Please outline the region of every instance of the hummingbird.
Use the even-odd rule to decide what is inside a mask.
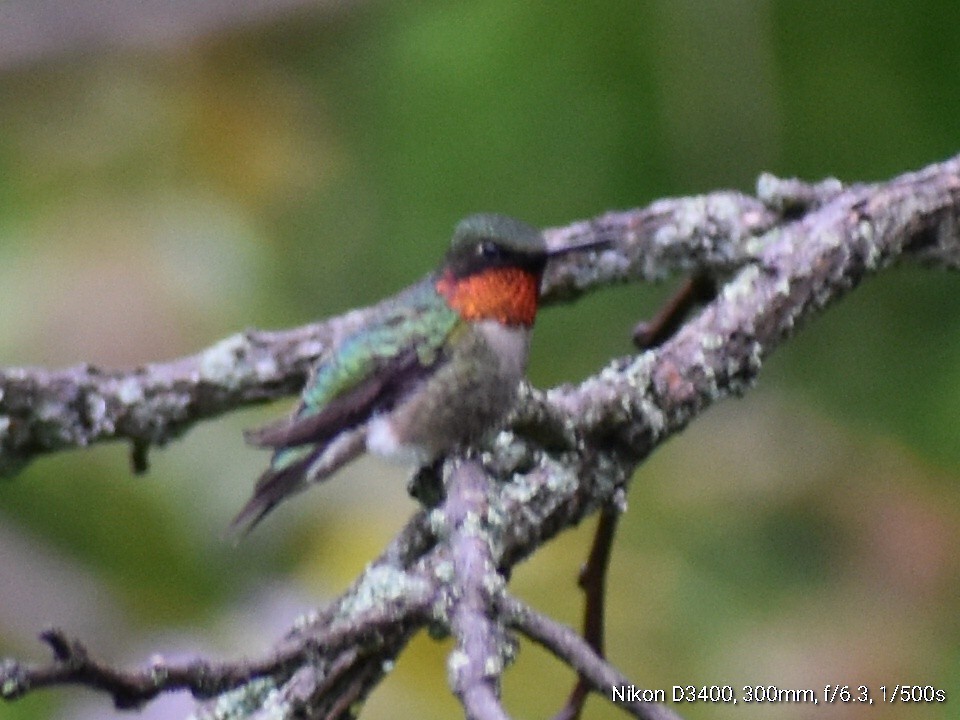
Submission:
[[[449,249],[438,269],[391,298],[363,328],[347,338],[316,365],[302,393],[301,402],[289,418],[246,433],[248,443],[274,450],[271,463],[256,483],[253,495],[234,520],[233,527],[247,533],[282,500],[323,480],[365,451],[406,464],[426,466],[453,450],[477,442],[500,427],[515,402],[526,371],[531,330],[537,314],[542,276],[549,258],[577,250],[592,249],[609,243],[598,241],[549,250],[540,230],[512,218],[495,214],[475,214],[457,224]]]

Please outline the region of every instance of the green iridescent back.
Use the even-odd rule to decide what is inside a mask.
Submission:
[[[385,366],[401,352],[413,346],[423,367],[432,366],[446,339],[459,320],[459,316],[437,296],[432,276],[409,288],[394,298],[387,309],[367,327],[347,338],[336,352],[319,365],[310,384],[305,389],[302,397],[304,405],[299,414],[319,411],[332,399],[350,390]]]

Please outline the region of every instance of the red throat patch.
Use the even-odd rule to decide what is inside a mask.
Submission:
[[[487,270],[459,279],[448,273],[443,275],[436,283],[436,289],[447,301],[450,307],[455,310],[466,320],[477,320],[492,319],[504,324],[532,326],[536,316],[539,292],[539,278],[534,274],[519,268],[506,267]]]

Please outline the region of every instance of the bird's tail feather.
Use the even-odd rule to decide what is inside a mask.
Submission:
[[[270,466],[258,479],[252,496],[231,523],[230,532],[240,537],[245,536],[281,501],[305,488],[307,484],[306,477],[308,467],[321,456],[325,448],[321,446],[291,449],[278,452]],[[283,460],[282,455],[296,453],[303,456],[279,463]]]
[[[323,481],[338,469],[361,453],[365,447],[366,426],[362,425],[342,433],[331,442],[283,449],[276,452],[270,467],[261,476],[257,482],[252,496],[231,523],[230,532],[239,537],[245,536],[281,501],[307,488],[311,484]]]

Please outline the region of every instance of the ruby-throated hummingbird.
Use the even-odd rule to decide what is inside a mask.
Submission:
[[[287,420],[247,433],[249,443],[275,449],[271,464],[258,481],[253,495],[234,521],[234,526],[248,531],[283,499],[325,478],[366,449],[388,458],[425,465],[457,447],[475,442],[499,427],[514,403],[526,369],[530,334],[538,307],[541,280],[548,258],[571,251],[597,247],[598,241],[549,251],[539,230],[511,218],[493,214],[476,214],[465,219],[456,226],[451,246],[438,270],[389,300],[373,320],[345,341],[316,366],[294,414]]]

